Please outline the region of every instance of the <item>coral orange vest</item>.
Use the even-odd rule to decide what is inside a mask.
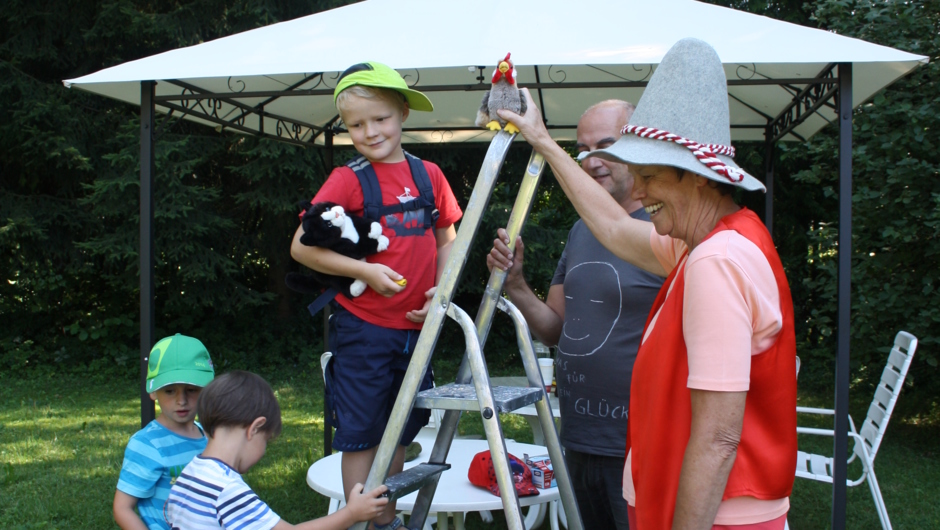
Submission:
[[[682,324],[685,263],[681,259],[661,289],[646,325],[660,311],[655,327],[640,347],[633,372],[628,420],[627,450],[632,450],[632,476],[636,493],[636,511],[639,530],[669,529],[672,525],[682,462],[690,434],[691,414],[687,350],[683,335]],[[789,497],[792,488],[797,450],[796,427],[796,384],[794,320],[791,295],[781,262],[768,232],[754,213],[744,208],[737,212],[722,218],[706,239],[723,230],[734,230],[758,246],[767,259],[774,274],[779,292],[783,326],[774,345],[766,351],[751,357],[750,387],[747,393],[742,433],[735,461],[722,500],[745,495],[767,500]],[[669,287],[674,281],[675,286],[668,297]]]

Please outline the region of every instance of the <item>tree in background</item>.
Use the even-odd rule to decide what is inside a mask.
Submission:
[[[188,1],[29,2],[9,0],[0,16],[0,182],[0,370],[51,369],[63,361],[71,368],[136,374],[138,290],[139,109],[61,86],[61,81],[124,62],[341,5],[348,2]],[[285,291],[282,276],[293,267],[287,249],[297,221],[294,203],[310,198],[328,173],[320,149],[305,149],[246,136],[222,135],[202,126],[177,121],[163,129],[157,148],[155,224],[158,334],[183,330],[202,337],[222,362],[244,367],[309,362],[321,337],[303,311],[304,300]],[[940,140],[940,2],[827,0],[805,5],[801,0],[729,0],[712,2],[929,56],[931,60],[856,110],[854,133],[852,375],[866,385],[879,377],[888,345],[899,328],[910,331],[922,340],[909,380],[934,401],[940,392],[935,346],[940,338],[936,297],[938,237],[938,144]],[[837,234],[837,129],[829,126],[804,144],[781,144],[776,151],[775,235],[793,289],[803,369],[800,386],[832,387],[835,345]],[[547,285],[575,213],[547,173],[526,229],[527,247],[545,257],[527,266],[533,285]],[[487,276],[482,260],[496,227],[506,223],[528,150],[513,149],[473,247],[456,301],[471,313],[478,302]],[[463,205],[479,171],[484,149],[414,147],[410,150],[440,163]],[[739,160],[751,170],[762,167],[762,148],[741,144]]]
[[[931,60],[875,96],[854,112],[853,123],[853,212],[851,356],[853,381],[867,387],[878,381],[896,332],[903,329],[916,335],[921,341],[907,380],[928,398],[921,403],[926,407],[935,406],[940,387],[936,346],[940,340],[940,310],[937,306],[940,200],[940,158],[937,154],[940,136],[940,1],[912,1],[823,0],[809,4],[798,0],[740,0],[710,2],[814,27],[927,56]],[[774,235],[790,279],[797,316],[798,352],[803,362],[800,377],[801,386],[832,387],[834,379],[835,331],[838,302],[836,292],[838,244],[838,130],[830,125],[803,144],[778,144],[776,166]],[[741,152],[758,164],[755,149]]]
[[[930,64],[922,65],[862,106],[854,114],[853,178],[852,341],[853,375],[871,384],[879,379],[895,332],[904,329],[919,337],[920,345],[909,376],[916,390],[933,397],[940,395],[937,346],[940,341],[940,310],[936,290],[940,276],[940,177],[940,1],[852,2],[829,0],[815,4],[812,18],[821,26],[845,35],[930,57]],[[805,154],[790,149],[782,155],[784,161],[801,167],[793,175],[805,192],[822,190],[824,198],[819,203],[830,215],[802,225],[809,231],[803,282],[813,308],[803,341],[809,358],[822,365],[836,349],[831,331],[836,311],[835,278],[838,227],[832,218],[837,187],[836,133],[828,130],[805,145]]]
[[[60,80],[80,76],[116,64],[331,8],[345,2],[210,1],[170,2],[30,2],[12,0],[0,12],[0,150],[0,317],[0,365],[4,371],[63,365],[133,373],[137,356],[138,319],[139,111],[136,107],[63,87]],[[291,264],[287,248],[297,222],[295,202],[310,195],[326,175],[320,152],[247,137],[218,134],[208,128],[177,121],[163,130],[157,146],[155,228],[158,334],[182,331],[201,337],[226,359],[245,365],[279,361],[261,358],[289,337],[302,335],[284,290],[283,275]]]
[[[139,193],[139,108],[62,86],[61,80],[77,77],[117,64],[342,5],[349,1],[315,2],[244,1],[49,3],[14,0],[0,14],[0,73],[0,268],[3,274],[0,291],[0,372],[65,369],[134,376],[137,369],[139,317],[138,257]],[[257,369],[261,366],[310,362],[323,336],[302,306],[310,301],[285,289],[284,273],[298,267],[289,257],[289,242],[298,223],[296,203],[310,199],[329,173],[322,149],[307,149],[255,137],[219,133],[198,124],[159,120],[156,152],[154,225],[157,335],[181,331],[201,337],[220,364]],[[464,205],[472,189],[486,146],[460,150],[422,149],[444,169]],[[481,272],[474,271],[458,296],[469,309],[482,291]],[[509,156],[507,171],[520,176],[524,162]],[[556,258],[564,240],[549,236]],[[335,163],[340,165],[353,151],[339,151]],[[496,199],[490,205],[495,212],[506,205]],[[482,257],[482,237],[472,252]],[[533,226],[533,234],[552,229]]]

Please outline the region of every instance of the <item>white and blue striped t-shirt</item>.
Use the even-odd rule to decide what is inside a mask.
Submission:
[[[204,450],[207,444],[207,438],[203,436],[199,438],[188,438],[172,432],[155,420],[133,435],[128,442],[117,486],[118,490],[138,499],[137,506],[140,517],[150,530],[170,530],[163,516],[164,505],[174,481],[193,458]]]
[[[270,530],[281,520],[251,489],[243,480],[240,474],[219,460],[197,456],[183,471],[172,488],[166,507],[166,518],[172,529],[187,530],[222,529],[233,530]]]

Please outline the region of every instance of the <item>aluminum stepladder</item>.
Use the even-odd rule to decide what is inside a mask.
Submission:
[[[512,530],[525,530],[524,520],[513,481],[499,415],[534,403],[545,438],[570,530],[584,530],[566,466],[548,398],[543,385],[527,324],[519,311],[507,300],[500,296],[506,273],[495,268],[490,277],[475,322],[462,310],[451,302],[501,167],[515,135],[500,130],[491,142],[467,206],[447,263],[441,277],[365,485],[366,492],[384,483],[389,487],[388,496],[393,500],[421,489],[406,527],[418,530],[424,526],[441,473],[449,469],[446,459],[457,430],[462,410],[480,411],[500,493],[508,528]],[[515,324],[518,344],[529,387],[491,387],[482,351],[496,308],[507,312]],[[429,461],[394,476],[387,477],[409,413],[416,408],[443,408],[445,411]],[[432,354],[446,316],[453,318],[463,329],[467,347],[454,383],[418,393],[418,388],[430,364]],[[507,226],[510,242],[521,232],[545,166],[544,159],[533,150]],[[350,528],[356,530],[366,530],[368,523],[359,523]]]

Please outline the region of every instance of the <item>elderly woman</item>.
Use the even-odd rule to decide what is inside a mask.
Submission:
[[[558,180],[587,225],[600,242],[624,260],[667,278],[649,316],[633,374],[623,491],[631,510],[631,528],[642,530],[677,528],[783,529],[794,476],[796,450],[796,405],[795,348],[792,302],[787,280],[769,233],[754,213],[737,205],[730,194],[734,187],[763,191],[763,185],[732,162],[727,87],[721,61],[708,43],[684,38],[667,53],[651,79],[621,139],[610,147],[586,154],[629,164],[635,179],[633,195],[649,213],[653,224],[633,219],[551,139],[527,90],[528,110],[525,116],[500,111],[549,162]]]

